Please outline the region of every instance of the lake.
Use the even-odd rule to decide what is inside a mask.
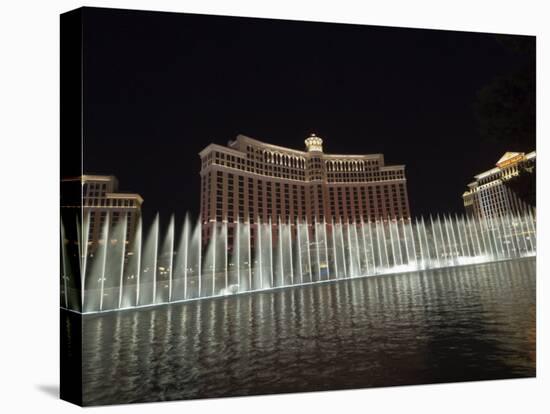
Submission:
[[[415,384],[530,377],[536,376],[536,297],[535,258],[477,265],[362,278],[148,308],[84,316],[82,322],[83,336],[83,375],[84,405],[90,405],[328,390]],[[70,319],[76,316],[67,312],[64,317]]]

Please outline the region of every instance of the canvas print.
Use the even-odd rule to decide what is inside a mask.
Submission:
[[[60,241],[61,398],[83,406],[532,377],[536,376],[536,225],[535,36],[516,35],[94,8],[85,7],[61,15],[61,200]]]

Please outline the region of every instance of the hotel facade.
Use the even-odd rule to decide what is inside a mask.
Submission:
[[[201,160],[201,204],[200,208],[204,240],[209,237],[213,223],[227,221],[231,232],[231,225],[238,222],[279,222],[293,224],[297,222],[351,222],[372,221],[382,219],[410,219],[410,214],[404,165],[385,165],[383,154],[349,155],[329,154],[323,153],[323,140],[313,134],[305,140],[306,152],[274,145],[241,135],[226,146],[210,144],[199,153]]]
[[[465,209],[467,214],[477,218],[491,218],[500,216],[508,213],[517,214],[525,211],[529,206],[515,194],[510,187],[506,185],[507,181],[533,170],[536,164],[536,152],[534,151],[527,154],[519,152],[507,152],[499,159],[494,168],[481,173],[475,176],[475,180],[468,184],[468,190],[462,194]]]
[[[117,178],[111,175],[84,175],[79,177],[63,179],[62,184],[68,185],[75,184],[81,186],[81,205],[84,222],[88,222],[88,252],[91,253],[97,248],[98,243],[103,237],[102,233],[105,223],[109,220],[109,228],[113,229],[120,225],[126,225],[126,235],[125,239],[128,243],[136,229],[139,217],[141,216],[141,206],[143,202],[143,198],[138,194],[133,193],[119,192],[118,187],[119,186]],[[127,219],[126,223],[123,222]]]

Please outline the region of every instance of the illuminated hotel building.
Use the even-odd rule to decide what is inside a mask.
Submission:
[[[518,176],[522,171],[531,169],[535,166],[536,160],[536,154],[534,151],[527,154],[515,152],[507,152],[501,157],[494,168],[476,175],[474,181],[468,184],[468,189],[462,196],[467,214],[480,218],[490,218],[508,213],[509,212],[515,214],[519,212],[523,212],[528,206],[504,183],[509,180]]]
[[[408,219],[410,214],[404,165],[385,165],[383,154],[351,155],[323,154],[322,139],[312,134],[305,142],[307,151],[302,151],[269,144],[241,135],[226,146],[211,144],[201,151],[201,216],[203,224],[203,237],[208,238],[210,229],[209,223],[228,221],[230,229],[232,223],[250,221],[251,225],[257,221],[277,223],[279,219],[284,222],[308,221],[311,225],[314,221],[331,223],[332,220],[346,222],[372,221],[377,219],[400,218]]]
[[[82,212],[85,220],[89,220],[88,243],[92,252],[100,239],[104,223],[108,220],[110,228],[113,228],[122,222],[126,216],[128,220],[126,234],[126,240],[129,241],[134,232],[139,218],[141,214],[141,206],[143,199],[139,194],[118,192],[118,182],[117,178],[111,175],[107,176],[103,175],[84,175],[80,177],[61,180],[66,184],[74,183],[82,186]]]

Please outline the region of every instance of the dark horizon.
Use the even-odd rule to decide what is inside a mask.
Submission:
[[[164,216],[172,212],[181,217],[186,210],[196,215],[199,208],[200,161],[198,152],[212,142],[223,145],[240,133],[264,142],[304,150],[304,140],[312,131],[323,138],[325,153],[355,154],[382,153],[387,164],[405,164],[412,216],[433,213],[463,213],[462,194],[474,175],[491,168],[505,151],[535,151],[534,111],[520,86],[526,84],[529,94],[534,73],[534,37],[478,33],[170,13],[84,8],[84,172],[116,175],[122,192],[137,192],[144,198],[143,211],[146,218],[158,211]],[[511,126],[505,124],[500,131],[488,127],[503,125],[502,118],[487,110],[513,96],[512,112],[527,113]]]

